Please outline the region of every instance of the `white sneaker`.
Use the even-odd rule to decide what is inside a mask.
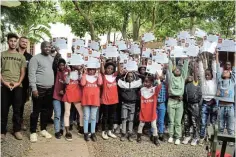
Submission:
[[[180,140],[178,139],[176,139],[175,144],[175,145],[179,145],[180,144]]]
[[[171,136],[168,140],[168,143],[173,143],[173,138]]]
[[[184,145],[188,144],[188,143],[191,139],[190,135],[189,137],[185,137],[183,141],[182,140],[182,144],[186,144]]]
[[[30,133],[30,141],[34,143],[35,142],[37,142],[37,134],[36,133],[32,133],[31,135]]]
[[[108,131],[108,136],[113,138],[117,138],[118,137],[114,134],[113,134],[111,130]]]
[[[48,139],[52,138],[52,135],[47,132],[46,130],[43,130],[40,132],[42,136]]]
[[[106,140],[110,138],[108,137],[106,132],[104,131],[102,131],[102,137],[105,141]]]
[[[191,143],[192,146],[196,146],[198,141],[197,137],[196,139],[193,139]]]

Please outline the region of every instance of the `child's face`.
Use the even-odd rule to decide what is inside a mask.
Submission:
[[[96,71],[96,69],[88,69],[88,75],[95,75]]]
[[[228,79],[232,76],[231,75],[229,70],[224,70],[222,74],[222,78],[224,79]]]
[[[231,70],[231,62],[226,62],[226,69],[224,70]]]
[[[181,72],[179,68],[176,68],[174,71],[174,75],[175,77],[179,77],[181,74]]]
[[[152,86],[152,82],[147,78],[145,78],[144,83],[144,87],[150,88]]]
[[[140,73],[140,74],[144,75],[146,71],[146,68],[145,67],[141,67],[139,71]]]
[[[193,81],[193,76],[188,76],[187,81],[189,83]]]
[[[109,75],[113,74],[114,70],[115,70],[113,66],[111,65],[107,66],[107,68],[105,69],[105,73],[108,75]]]
[[[132,73],[128,73],[126,77],[126,81],[128,82],[132,82],[134,79],[134,77]]]
[[[207,70],[205,72],[205,79],[208,80],[212,80],[212,76],[211,71]]]
[[[64,63],[60,63],[59,66],[59,70],[62,71],[65,69],[65,64]]]

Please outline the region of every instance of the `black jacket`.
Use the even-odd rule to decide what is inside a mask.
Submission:
[[[193,83],[192,81],[191,83],[187,83],[185,86],[184,98],[186,103],[198,103],[200,102],[202,97],[201,88],[199,84],[196,87]]]

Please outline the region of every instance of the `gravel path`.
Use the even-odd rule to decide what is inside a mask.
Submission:
[[[161,143],[161,147],[157,147],[152,143],[150,142],[148,137],[144,136],[142,138],[142,143],[137,143],[136,141],[132,142],[127,141],[123,142],[121,142],[119,138],[115,139],[111,139],[105,140],[102,139],[100,134],[99,132],[98,138],[98,142],[96,143],[92,142],[88,142],[88,144],[89,150],[91,155],[92,153],[94,157],[147,157],[152,157],[156,156],[163,157],[203,157],[207,155],[205,150],[205,146],[203,147],[199,146],[181,145],[177,146],[173,144],[165,143]]]
[[[29,140],[29,134],[30,136],[29,129],[29,119],[31,110],[30,103],[28,102],[25,107],[24,118],[25,123],[27,127],[27,131],[22,131],[23,139],[24,140],[16,140],[14,136],[12,134],[13,131],[12,126],[12,108],[10,108],[8,119],[8,132],[6,136],[6,141],[2,142],[1,145],[1,156],[4,157],[20,157],[25,155],[30,148],[31,144],[31,143]]]

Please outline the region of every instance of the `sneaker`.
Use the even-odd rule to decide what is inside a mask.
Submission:
[[[23,136],[22,136],[21,132],[15,132],[14,135],[17,140],[22,140]]]
[[[173,143],[173,138],[171,136],[168,140],[168,143]]]
[[[88,133],[84,133],[84,139],[85,141],[89,141]]]
[[[46,130],[42,130],[41,133],[42,136],[48,139],[52,138],[52,135],[47,132]]]
[[[72,141],[72,134],[69,132],[67,132],[65,136],[65,139],[68,141]]]
[[[200,143],[198,144],[202,146],[204,143],[204,138],[200,138],[199,142]]]
[[[133,142],[132,135],[130,132],[128,135],[128,138],[129,142]]]
[[[198,138],[197,140],[196,138],[191,141],[191,146],[196,146],[198,142]]]
[[[159,140],[163,142],[166,142],[166,139],[164,134],[160,133],[159,136]]]
[[[54,120],[50,118],[47,123],[50,124],[54,124]]]
[[[113,138],[117,138],[118,137],[114,134],[113,134],[111,130],[108,131],[108,136]]]
[[[79,126],[78,134],[84,134],[84,131],[83,126]]]
[[[31,135],[30,133],[30,141],[34,143],[35,142],[37,142],[37,134],[36,133],[32,133]]]
[[[137,142],[140,143],[141,143],[142,138],[141,140],[141,134],[139,132],[137,135]]]
[[[60,132],[56,132],[58,133],[55,133],[55,138],[57,139],[61,139],[61,135],[62,136]]]
[[[126,136],[127,135],[122,133],[120,140],[123,141],[125,141],[126,137]]]
[[[184,145],[188,144],[191,139],[190,135],[189,137],[185,137],[183,141],[182,140],[182,144],[186,144]]]
[[[231,148],[232,147],[235,145],[233,142],[229,142],[228,144]]]
[[[26,131],[27,131],[27,128],[22,122],[21,126],[21,130]]]
[[[97,138],[95,133],[92,133],[91,136],[92,141],[95,142],[97,141]]]
[[[61,129],[60,132],[61,136],[63,136],[64,131]]]
[[[154,136],[153,138],[153,142],[156,146],[160,146],[160,144],[157,136]]]
[[[176,139],[175,144],[175,145],[179,145],[181,143],[179,139]]]
[[[110,138],[108,137],[106,132],[104,131],[102,131],[102,137],[105,141],[106,140]]]

